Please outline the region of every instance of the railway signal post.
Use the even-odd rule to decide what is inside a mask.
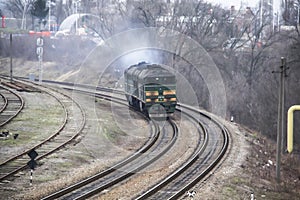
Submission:
[[[44,41],[43,37],[38,37],[36,43],[37,46],[36,51],[38,57],[39,63],[39,83],[42,83],[43,65],[42,67],[43,55],[43,47]]]
[[[30,170],[30,186],[32,185],[33,177],[33,171],[35,168],[37,164],[35,160],[35,159],[38,155],[38,154],[33,148],[32,150],[27,153],[27,154],[30,158],[30,161],[26,164],[29,166]]]

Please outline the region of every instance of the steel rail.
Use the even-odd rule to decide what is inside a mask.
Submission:
[[[151,124],[154,125],[154,133],[152,130],[152,134],[150,138],[142,147],[132,155],[118,163],[111,167],[101,172],[72,185],[68,187],[42,198],[42,200],[45,200],[56,199],[64,195],[68,194],[93,182],[110,174],[123,167],[127,165],[138,158],[145,153],[155,144],[158,139],[160,135],[159,129],[157,125],[153,123]]]
[[[198,160],[200,156],[204,151],[207,146],[209,137],[207,130],[204,127],[196,118],[188,113],[184,112],[181,110],[177,108],[176,110],[180,112],[182,112],[190,118],[197,122],[201,130],[204,134],[204,137],[202,145],[198,145],[198,147],[191,156],[190,159],[181,166],[178,169],[168,176],[163,180],[142,194],[134,198],[137,200],[144,199],[146,199],[150,197],[154,194],[161,190],[164,187],[186,170]],[[199,134],[201,134],[200,132],[199,130]]]
[[[49,80],[44,79],[43,81],[42,79],[42,83],[44,83],[56,85],[60,85],[64,86],[73,87],[73,89],[76,89],[77,87],[83,89],[88,89],[98,91],[108,92],[110,93],[114,92],[114,93],[123,95],[125,94],[123,90],[116,89],[107,87],[96,86],[85,84],[74,83],[68,82],[63,82],[59,81]],[[14,77],[21,80],[27,80],[28,82],[28,78],[24,77]]]
[[[64,140],[64,142],[60,142],[56,147],[51,148],[51,150],[47,150],[47,148],[40,150],[44,146],[48,144],[52,145],[56,141],[51,141],[54,139],[64,131],[67,125],[71,121],[69,116],[69,112],[64,103],[64,100],[60,100],[55,94],[56,90],[55,92],[48,89],[48,92],[45,87],[43,87],[43,91],[52,96],[60,103],[63,108],[65,114],[63,122],[61,126],[49,137],[43,141],[39,143],[33,147],[15,156],[8,159],[0,164],[0,169],[2,168],[1,172],[4,172],[3,168],[11,163],[16,162],[18,163],[18,159],[24,160],[26,160],[21,158],[24,157],[32,150],[39,150],[44,151],[46,152],[36,158],[36,160],[40,160],[60,149],[65,146],[76,138],[82,131],[85,125],[86,121],[86,116],[81,106],[75,101],[70,97],[64,94],[60,93],[59,94],[68,99],[71,100],[72,104],[75,104],[80,111],[82,118],[81,122],[79,126],[79,129],[67,139]],[[27,168],[28,167],[23,160],[22,164],[17,164],[17,167],[16,167],[11,171],[0,177],[0,181],[1,181],[10,177],[18,172]]]
[[[72,192],[87,185],[108,175],[125,166],[131,164],[135,160],[141,157],[155,144],[159,137],[160,133],[158,125],[154,123],[155,131],[155,137],[153,137],[149,144],[144,146],[138,151],[127,159],[115,165],[108,169],[82,181],[64,189],[48,196],[42,199],[55,199]],[[112,186],[120,181],[124,180],[138,171],[144,168],[146,164],[138,167],[132,170],[124,175],[122,175],[114,180],[109,182],[86,193],[77,198],[79,199],[83,199],[93,195],[104,189]],[[96,94],[91,92],[79,90],[76,89],[75,91],[89,95],[95,95],[95,97],[104,99],[117,102],[124,102],[125,100],[123,99],[104,94],[96,93]],[[168,147],[163,150],[160,154],[147,162],[149,164],[153,162],[159,158],[163,154],[169,150],[174,144],[177,136],[178,129],[173,123],[172,127],[174,131],[173,132],[172,142],[169,143]],[[74,197],[71,198],[74,199]]]
[[[218,154],[218,156],[212,161],[210,165],[206,168],[198,175],[191,181],[179,190],[172,196],[167,199],[172,200],[173,200],[177,199],[183,195],[189,190],[193,187],[209,174],[220,162],[225,155],[228,149],[229,145],[229,136],[230,134],[227,128],[220,122],[217,119],[194,108],[193,108],[182,104],[178,105],[192,111],[197,112],[202,115],[209,119],[217,125],[221,130],[224,139],[223,142],[222,148]]]
[[[113,166],[107,169],[102,172],[96,174],[70,186],[54,193],[42,198],[42,200],[47,200],[56,199],[61,197],[72,192],[81,188],[98,180],[116,171],[129,164],[133,161],[137,159],[151,148],[155,144],[158,139],[160,135],[157,125],[154,124],[154,132],[152,132],[152,135],[146,145],[143,145],[143,147],[132,155]]]
[[[188,184],[187,184],[178,191],[172,196],[168,199],[170,200],[174,200],[177,199],[182,196],[193,187],[209,174],[220,162],[224,156],[229,146],[229,134],[228,129],[224,126],[218,121],[212,117],[207,115],[202,112],[199,113],[202,113],[200,114],[208,117],[221,129],[222,133],[224,139],[221,151],[220,151],[218,156],[213,160],[214,161],[198,175]]]
[[[8,101],[6,97],[1,93],[0,94],[0,95],[3,100],[3,104],[0,110],[0,113],[4,111],[2,110],[5,110],[6,106],[7,108],[8,102]]]
[[[54,134],[53,134],[46,139],[41,142],[33,147],[23,152],[8,159],[1,163],[0,162],[0,167],[1,167],[6,164],[19,158],[20,157],[25,155],[32,150],[34,150],[41,146],[58,135],[60,132],[65,126],[65,125],[67,122],[68,115],[69,115],[67,110],[64,104],[54,95],[50,93],[46,92],[49,95],[55,98],[61,106],[62,107],[65,114],[64,117],[62,125],[57,129],[59,130],[54,131]],[[1,176],[0,181],[2,178]]]
[[[204,150],[207,144],[208,136],[207,131],[202,127],[203,132],[205,132],[205,136],[204,137],[205,141],[201,149],[196,153],[192,157],[192,161],[187,163],[183,167],[178,170],[177,171],[177,176],[187,168],[193,164],[198,159],[200,155]],[[115,184],[123,180],[121,178],[120,180],[116,180],[112,182],[97,188],[75,199],[84,199],[94,195],[107,188],[108,187],[110,187]],[[117,91],[116,93],[120,94],[124,94],[124,92],[118,90],[96,87],[97,88],[96,91],[112,92]],[[80,89],[75,89],[73,84],[69,84],[59,83],[59,84],[63,85],[63,88],[67,89],[71,89],[64,86],[66,86],[70,87],[70,86],[74,88],[72,89],[78,92],[87,93],[89,92],[83,91]],[[103,99],[109,99],[113,97],[110,95],[103,95],[104,94],[101,95]],[[91,86],[84,86],[83,88],[91,89],[95,89],[95,87]],[[135,173],[128,174],[123,177],[126,178],[129,176],[133,175]],[[124,99],[119,99],[121,102],[121,100],[124,101]],[[78,87],[80,87],[80,85],[75,86]],[[94,94],[96,96],[100,94]],[[201,126],[200,122],[199,125]],[[168,180],[165,181],[168,182]],[[159,185],[158,188],[160,187]],[[56,195],[55,198],[57,197]]]
[[[209,165],[205,170],[206,172],[201,173],[198,177],[194,178],[190,183],[190,184],[185,185],[184,187],[171,197],[169,198],[172,199],[177,198],[184,194],[188,189],[192,187],[197,183],[204,177],[205,177],[207,173],[215,167],[222,158],[224,155],[228,147],[229,140],[228,133],[227,129],[223,126],[215,119],[209,115],[202,112],[199,112],[199,114],[205,117],[215,123],[221,128],[224,139],[224,141],[220,155],[220,156],[215,159],[214,162]],[[91,191],[87,194],[85,194],[77,198],[78,199],[83,199],[92,196],[97,193],[98,193],[104,189],[111,186],[108,184],[107,186],[101,187],[98,188]],[[108,92],[117,91],[116,93],[120,94],[124,94],[124,92],[117,90],[106,88],[96,87],[96,90]],[[185,105],[179,104],[178,103],[179,106],[184,107],[190,110],[194,110],[195,112],[195,109],[189,107],[185,107]],[[125,178],[134,174],[134,170],[133,172],[126,175],[125,174]],[[111,182],[112,185],[119,182],[121,180],[116,180],[115,182]],[[95,89],[95,87],[91,86],[85,86],[83,87],[90,88]],[[200,157],[199,154],[198,155],[194,155],[193,157],[198,158]],[[108,98],[112,98],[110,97],[112,96],[108,95],[103,99]],[[81,87],[80,85],[76,84],[76,88],[77,87]],[[70,84],[68,85],[74,87],[75,85]],[[191,164],[186,164],[186,166],[193,165]],[[65,83],[61,83],[59,84],[65,85]],[[180,171],[183,169],[179,169],[176,171]],[[203,151],[202,149],[200,152]],[[207,138],[209,137],[204,137]]]
[[[206,114],[197,110],[196,109],[182,104],[178,104],[178,106],[180,106],[195,112],[197,111],[199,114],[210,120],[214,123],[220,128],[223,135],[224,140],[223,141],[223,145],[218,157],[205,169],[203,173],[202,173],[196,178],[180,190],[174,195],[173,195],[172,199],[177,198],[180,196],[190,188],[192,187],[204,177],[217,165],[225,154],[229,145],[229,134],[227,129],[223,126],[218,121],[208,114]],[[114,92],[118,94],[124,94],[124,92],[122,91],[109,88],[107,88],[95,87],[100,91],[107,91]],[[191,160],[193,160],[189,163],[185,164],[186,168],[191,165],[199,158],[201,154],[204,150],[204,147],[199,153],[199,154],[194,156]],[[184,171],[184,167],[182,168],[177,170],[178,174],[180,174],[180,172]],[[153,194],[154,189],[152,192],[148,191],[148,192]],[[157,185],[156,187],[158,188],[162,187]],[[166,180],[165,181],[166,183],[170,181]],[[80,87],[80,84],[76,86]],[[83,86],[87,88],[89,87],[87,86]],[[206,140],[209,137],[205,137]],[[180,175],[174,175],[176,176],[174,177],[178,176]],[[174,174],[176,173],[175,171]]]
[[[211,116],[200,111],[192,107],[186,106],[179,103],[179,107],[182,107],[199,114],[203,116],[211,121],[217,125],[220,129],[224,138],[222,148],[218,154],[217,158],[212,161],[202,172],[190,181],[175,192],[174,192],[172,188],[173,194],[171,197],[167,197],[167,199],[177,199],[180,197],[200,181],[218,164],[225,154],[227,150],[229,143],[229,134],[226,128],[219,122]],[[208,142],[208,133],[206,132],[205,140],[207,140],[203,146],[203,148],[199,149],[196,155],[192,156],[191,159],[162,181],[151,188],[136,198],[138,200],[151,198],[155,194],[156,194],[164,188],[178,177],[181,176],[186,171],[195,163],[200,161],[199,159],[201,155],[204,151],[207,146]],[[189,114],[189,116],[195,120],[193,116]],[[203,159],[209,159],[206,155]],[[154,198],[162,198],[161,196]],[[177,110],[181,110],[177,108]]]
[[[0,114],[1,117],[5,116],[5,118],[0,120],[0,127],[4,126],[6,124],[19,114],[24,107],[24,100],[20,95],[6,87],[2,86],[0,86],[0,90],[4,90],[10,94],[3,94],[3,91],[1,95],[5,100],[4,101],[4,105],[1,109]],[[8,99],[8,95],[12,95],[17,98],[15,99]],[[18,105],[16,106],[10,106],[14,104]],[[8,111],[11,114],[7,114]],[[15,102],[12,102],[13,101]]]
[[[146,167],[150,166],[153,162],[157,161],[163,155],[171,149],[175,143],[178,137],[178,129],[176,124],[170,120],[169,121],[173,129],[173,136],[171,140],[165,148],[156,155],[151,158],[147,160],[143,163],[140,163],[140,165],[136,167],[117,178],[102,185],[98,186],[91,190],[90,190],[86,193],[74,198],[72,196],[72,199],[77,200],[83,200],[87,198],[91,197],[112,186],[123,181],[140,171]]]

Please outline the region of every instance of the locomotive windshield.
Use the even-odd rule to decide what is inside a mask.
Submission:
[[[142,64],[134,65],[129,67],[124,73],[125,89],[125,94],[129,105],[145,113],[150,116],[168,116],[174,113],[176,106],[177,102],[176,93],[176,76],[166,69],[159,65],[155,64],[150,64],[144,63]]]
[[[175,76],[171,77],[148,77],[147,80],[144,81],[147,82],[149,84],[175,84],[176,82]]]

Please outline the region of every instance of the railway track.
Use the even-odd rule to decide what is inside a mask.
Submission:
[[[12,90],[4,86],[0,86],[0,94],[1,98],[0,109],[0,127],[4,126],[6,124],[9,122],[20,113],[24,106],[24,101],[22,97],[18,94]]]
[[[31,151],[31,150],[35,150],[39,155],[36,159],[38,161],[55,152],[74,140],[81,132],[85,125],[86,121],[85,114],[81,106],[70,97],[64,94],[49,88],[37,85],[33,86],[38,88],[42,91],[55,98],[60,104],[64,111],[64,119],[62,125],[58,129],[53,131],[53,134],[43,141],[38,143],[33,147],[0,163],[0,181],[8,179],[12,179],[15,174],[24,169],[27,168],[28,157],[27,153]]]
[[[179,105],[183,113],[195,121],[201,128],[204,135],[199,143],[198,147],[191,156],[190,159],[173,173],[167,176],[164,180],[145,191],[141,194],[136,194],[136,199],[177,199],[185,193],[208,174],[220,161],[224,155],[228,147],[229,138],[229,134],[225,127],[212,117],[190,107],[183,105]],[[154,161],[159,162],[159,158],[170,149],[169,144],[173,143],[177,137],[178,131],[177,125],[171,125],[171,120],[169,125],[173,127],[174,133],[170,140],[158,151],[157,155],[150,158],[144,155],[153,154],[148,152],[154,151],[161,148],[156,145],[165,140],[160,138],[164,138],[155,126],[153,135],[146,145],[129,158],[106,170],[69,187],[43,198],[45,199],[55,199],[59,198],[66,199],[85,199],[99,193],[104,190],[111,187],[116,184],[119,183],[132,176],[138,171],[150,166]],[[117,98],[107,94],[100,94],[104,92],[110,93],[115,90],[104,88],[105,89],[92,87],[93,93],[87,90],[88,86],[84,86],[85,89],[80,89],[80,85],[75,86],[71,84],[64,85],[64,83],[60,83],[63,88],[74,89],[79,92],[89,95],[93,95],[100,98],[107,99],[118,102],[124,102],[124,98]],[[117,89],[115,93],[122,95],[122,93]],[[199,115],[201,118],[202,123],[199,120]]]
[[[201,145],[199,143],[198,148],[186,163],[185,163],[173,173],[167,177],[162,181],[148,190],[136,197],[136,199],[177,199],[184,194],[196,184],[209,174],[212,169],[218,164],[225,154],[229,144],[229,134],[226,128],[214,118],[195,109],[184,105],[179,104],[181,109],[176,109],[181,112],[182,112],[197,123],[198,123],[204,133],[203,141]],[[201,123],[199,120],[198,116],[201,116]],[[206,128],[203,127],[202,123],[205,124]],[[77,199],[83,199],[82,197]],[[193,116],[196,115],[197,117]]]
[[[172,130],[171,135],[166,129],[166,125],[158,124],[157,122],[149,121],[153,126],[152,130],[153,130],[151,138],[145,145],[131,156],[106,170],[75,184],[45,197],[42,199],[85,199],[94,195],[114,185],[127,179],[157,160],[164,154],[172,148],[177,138],[178,131],[177,127],[175,123],[169,120],[169,125]],[[113,101],[123,102],[124,104],[124,99],[114,98],[111,96],[105,94],[101,94],[97,93],[96,97]],[[91,95],[88,91],[84,93]],[[126,102],[126,106],[128,105]]]
[[[203,130],[205,131],[204,144],[198,148],[188,161],[183,165],[162,181],[157,184],[153,186],[148,190],[136,197],[137,200],[144,199],[177,199],[182,196],[206,176],[210,173],[213,168],[217,165],[225,154],[229,144],[229,134],[226,128],[224,127],[217,121],[210,116],[201,112],[200,112],[193,108],[181,105],[182,108],[197,113],[202,116],[201,121],[207,125]],[[185,111],[184,113],[194,120],[199,121],[193,115]],[[180,112],[184,112],[181,109]],[[217,133],[216,130],[220,130]]]
[[[146,162],[138,161],[139,167],[133,161],[129,162],[126,161],[126,170],[115,170],[120,168],[118,166],[114,166],[108,170],[100,173],[94,176],[55,193],[48,196],[43,199],[55,199],[59,198],[64,199],[85,199],[99,193],[104,190],[118,183],[123,181],[133,175],[138,171],[150,166],[154,161],[156,161],[172,147],[168,147],[152,159],[149,159],[146,155]],[[199,151],[203,151],[207,144],[207,139],[199,140],[198,145],[199,149],[195,150],[193,157],[198,157]],[[178,129],[175,123],[170,121],[174,131],[173,140],[169,143],[173,145],[175,142],[175,140],[178,136]],[[207,133],[201,125],[200,123],[201,131],[199,131],[199,134],[204,133],[203,138],[208,138]],[[114,98],[109,95],[102,95],[97,93],[95,96],[100,96],[105,99]],[[77,90],[79,92],[88,94],[88,92]],[[120,175],[116,175],[112,172],[116,172]],[[116,98],[120,101],[125,101],[120,99]],[[143,154],[137,153],[141,156]],[[101,90],[100,88],[97,90]]]

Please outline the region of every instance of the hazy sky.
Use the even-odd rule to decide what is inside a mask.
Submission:
[[[253,7],[257,6],[260,0],[206,0],[208,2],[219,4],[223,6],[225,8],[229,8],[233,5],[238,9],[240,6],[242,1],[245,6],[248,6]],[[280,0],[273,0],[274,4],[274,10],[276,10],[278,9],[280,4]]]
[[[239,7],[241,2],[241,0],[224,0],[226,1],[222,0],[207,0],[205,1],[214,3],[219,4],[226,8],[229,8],[233,5],[237,7]],[[252,1],[256,1],[258,0],[254,0]]]

